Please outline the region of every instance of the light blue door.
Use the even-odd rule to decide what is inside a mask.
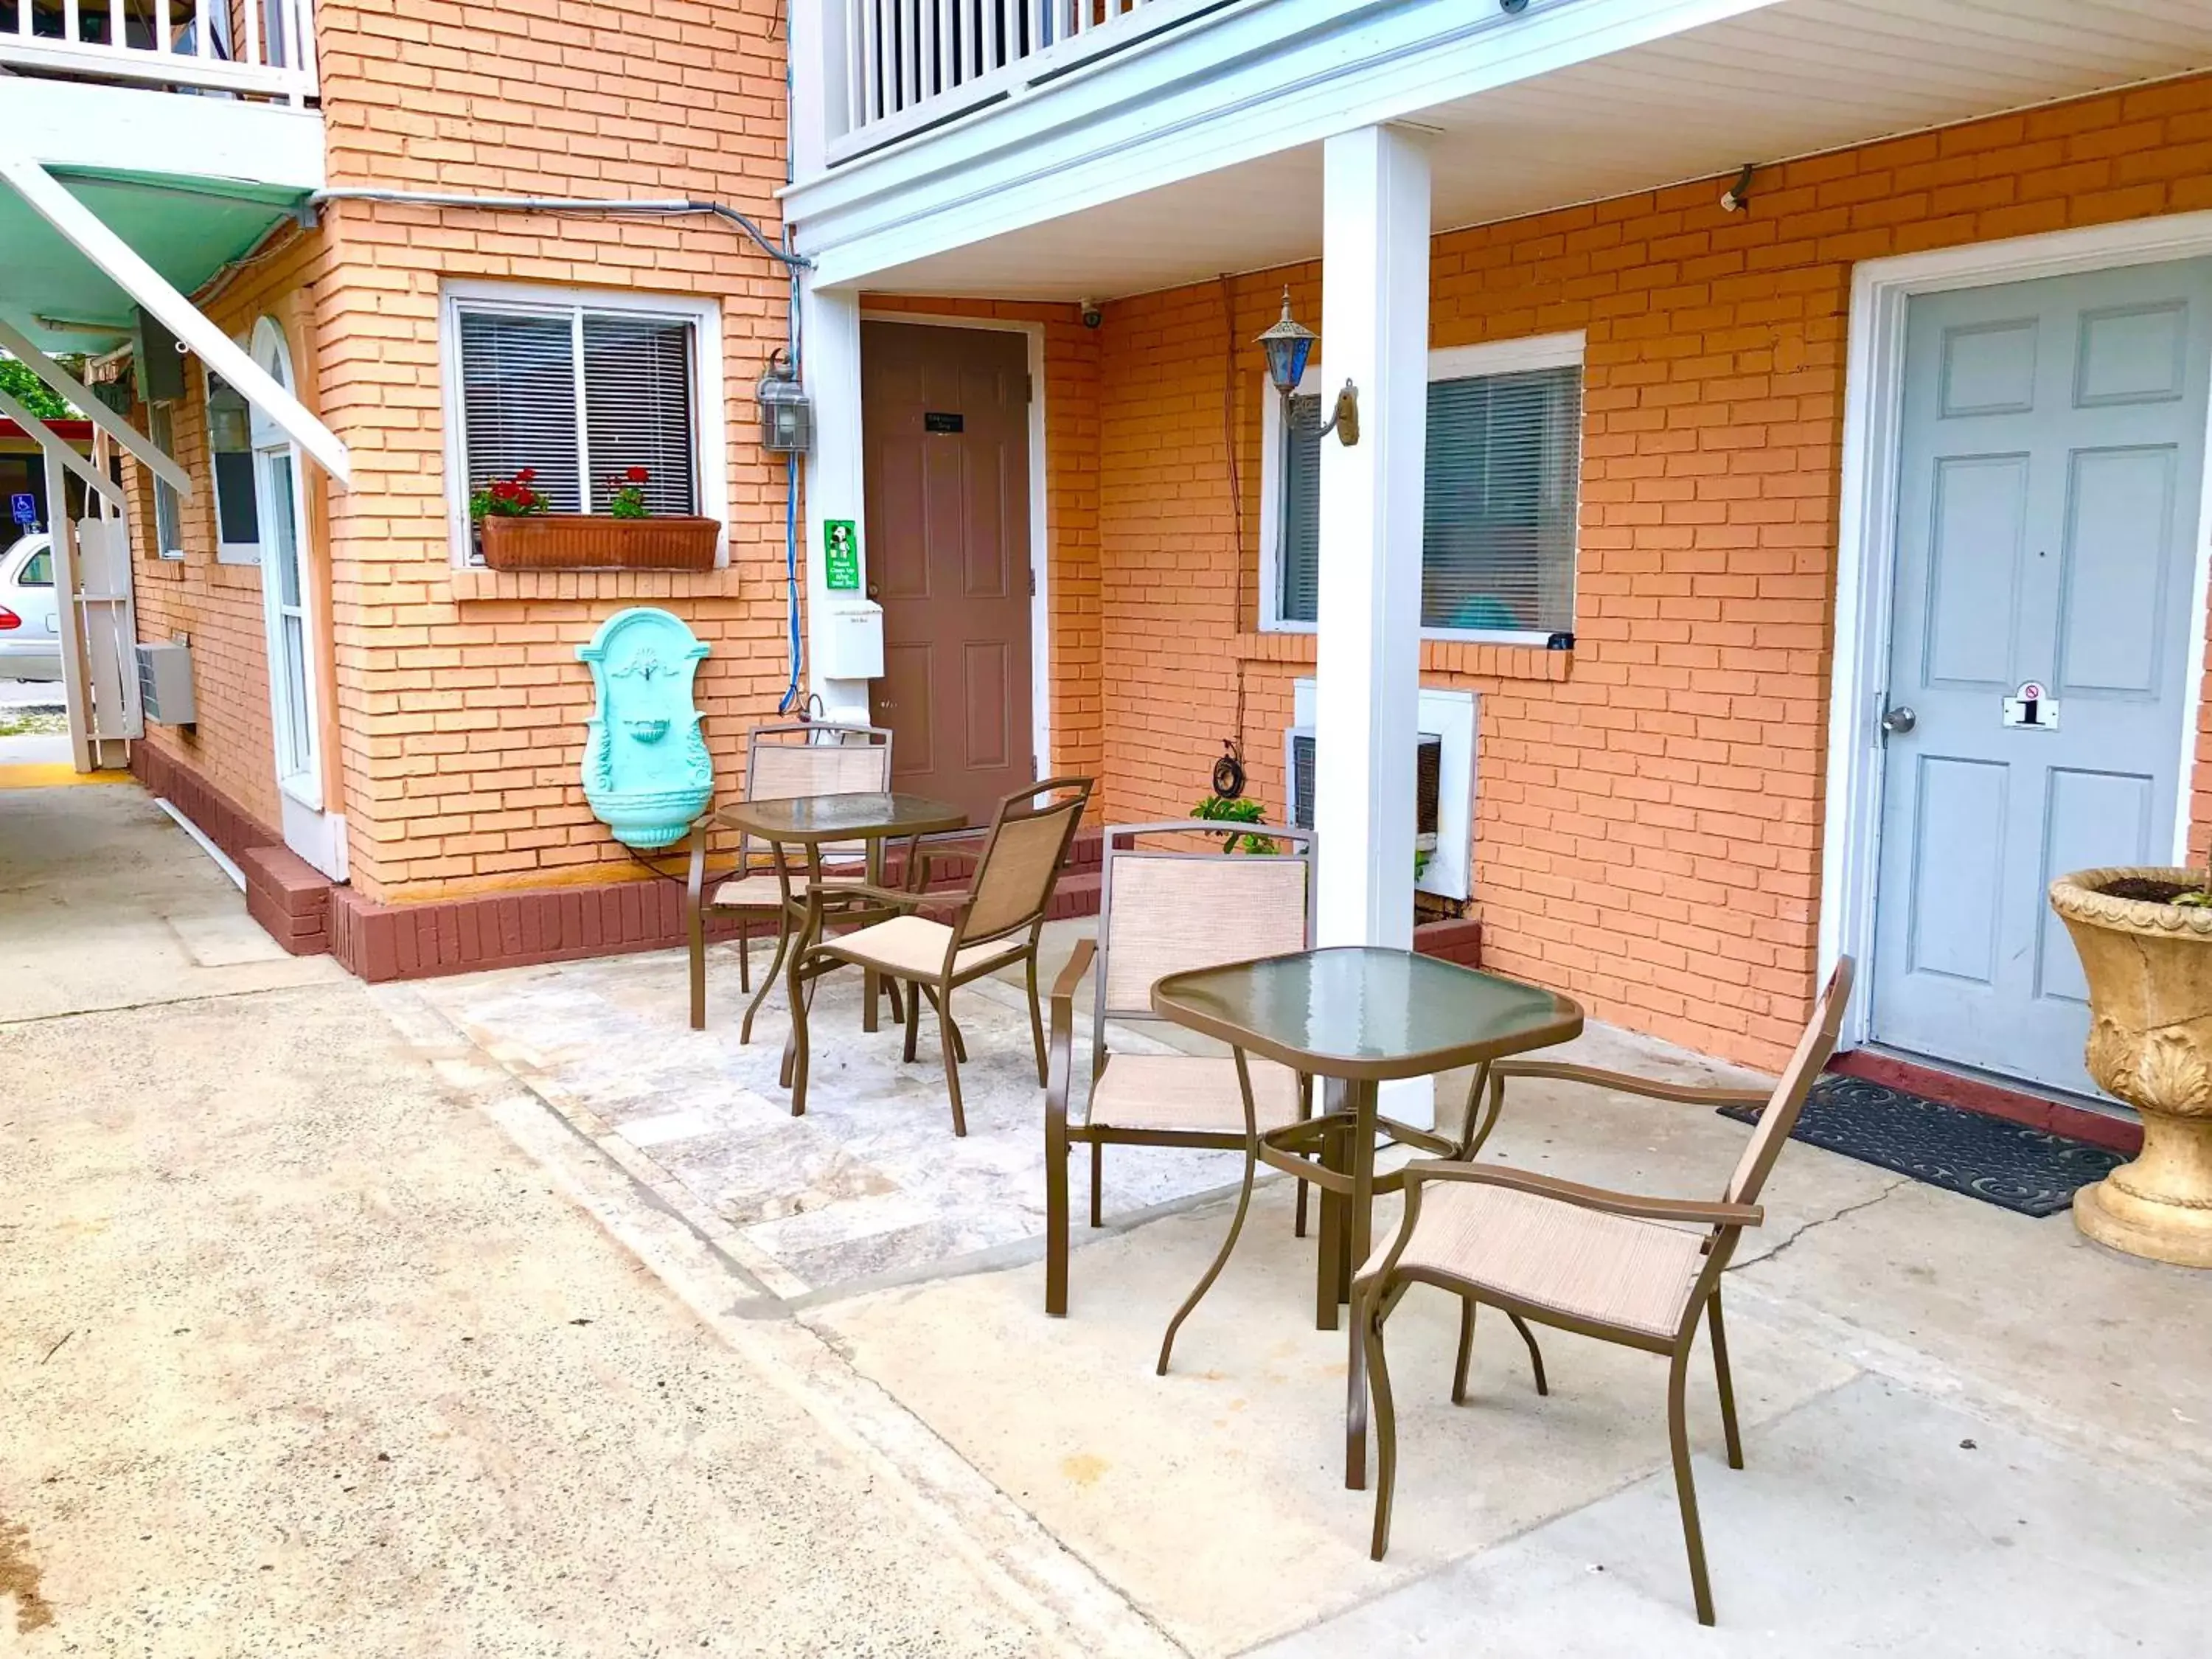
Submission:
[[[2081,1060],[2087,1013],[2078,959],[2044,896],[2052,878],[2081,866],[2171,861],[2191,661],[2191,610],[2212,351],[2212,260],[2191,260],[1925,296],[1911,301],[1900,445],[1898,545],[1871,1012],[1873,1036],[1883,1044],[2049,1085],[2091,1091]]]

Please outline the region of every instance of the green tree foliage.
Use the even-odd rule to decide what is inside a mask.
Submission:
[[[0,353],[0,391],[4,391],[26,406],[34,415],[46,419],[75,418],[78,412],[34,374],[28,367],[10,356]]]

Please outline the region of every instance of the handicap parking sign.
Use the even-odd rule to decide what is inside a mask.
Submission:
[[[13,521],[19,526],[27,526],[37,522],[38,515],[35,496],[28,493],[13,493],[10,497]]]

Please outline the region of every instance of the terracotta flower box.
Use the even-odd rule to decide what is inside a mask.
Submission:
[[[480,520],[481,545],[485,564],[495,570],[612,568],[702,571],[713,568],[720,525],[714,519],[693,517],[617,518],[607,515],[544,514],[503,516],[493,514]]]

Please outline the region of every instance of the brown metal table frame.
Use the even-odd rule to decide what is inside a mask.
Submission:
[[[1473,1116],[1491,1062],[1569,1040],[1581,1032],[1584,1019],[1577,1004],[1554,995],[1562,1010],[1557,1020],[1507,1037],[1473,1041],[1411,1054],[1371,1060],[1312,1052],[1274,1042],[1249,1028],[1175,1003],[1170,988],[1177,982],[1232,971],[1246,963],[1168,975],[1154,985],[1151,1002],[1157,1015],[1308,1076],[1322,1078],[1326,1085],[1322,1115],[1258,1136],[1260,1161],[1314,1182],[1321,1190],[1316,1328],[1336,1330],[1339,1309],[1348,1304],[1352,1279],[1371,1252],[1375,1140],[1377,1129],[1387,1127],[1395,1139],[1432,1154],[1471,1160],[1493,1128],[1499,1104],[1493,1095],[1478,1125]],[[1379,1083],[1434,1075],[1471,1065],[1480,1069],[1470,1098],[1469,1133],[1462,1143],[1380,1116],[1377,1105]],[[1366,1489],[1367,1389],[1364,1346],[1355,1321],[1348,1340],[1346,1437],[1346,1486],[1352,1491]]]
[[[848,799],[839,794],[734,802],[715,812],[714,823],[763,840],[771,848],[792,932],[785,975],[793,1030],[787,1034],[779,1071],[781,1086],[791,1087],[796,1049],[796,1022],[805,1016],[798,1000],[803,994],[795,971],[817,933],[805,890],[793,894],[784,847],[804,847],[807,866],[807,885],[834,899],[836,885],[824,881],[821,854],[823,844],[858,840],[864,843],[865,881],[868,886],[881,887],[883,847],[887,840],[908,840],[907,886],[916,890],[926,878],[926,860],[918,854],[921,836],[969,829],[967,814],[945,802],[890,792],[867,792],[886,800],[900,799],[942,811],[917,813],[890,823],[845,823],[808,830],[762,821],[763,811],[779,818],[796,803]],[[863,974],[863,1030],[878,1031],[881,976],[872,968]],[[834,912],[836,920],[865,924],[897,914],[888,909],[860,908]],[[764,975],[752,1006],[765,999],[775,977]]]

